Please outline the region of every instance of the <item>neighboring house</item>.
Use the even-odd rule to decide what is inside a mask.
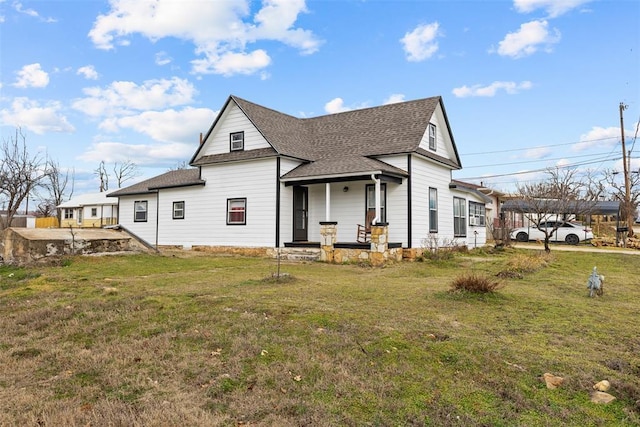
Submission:
[[[452,183],[451,172],[462,168],[441,97],[435,97],[309,118],[297,118],[230,95],[191,160],[191,169],[172,171],[114,192],[110,196],[119,198],[120,224],[155,246],[214,246],[278,248],[296,246],[320,246],[320,242],[357,246],[358,226],[370,220],[374,226],[385,227],[387,245],[406,249],[422,249],[427,239],[470,246],[484,245],[486,240],[485,209],[489,199],[476,189]],[[325,239],[328,225],[331,229],[332,239]]]
[[[117,207],[117,200],[109,197],[106,192],[83,194],[72,198],[72,199],[57,206],[61,214],[60,228],[77,227],[89,228],[98,227],[102,227],[110,225],[114,225],[118,223]]]

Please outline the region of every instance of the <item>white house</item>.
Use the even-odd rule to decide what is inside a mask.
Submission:
[[[117,224],[117,201],[109,197],[106,192],[100,192],[98,193],[88,193],[77,196],[57,206],[61,211],[61,228],[76,227],[88,228],[101,227]]]
[[[110,196],[119,198],[119,223],[155,246],[198,246],[270,248],[325,245],[328,225],[335,244],[358,247],[358,225],[383,227],[388,246],[406,250],[423,248],[427,239],[470,246],[484,245],[486,240],[485,209],[488,198],[475,189],[452,182],[451,171],[462,168],[441,97],[435,97],[309,118],[294,117],[230,95],[192,157],[189,169],[172,171],[114,192]],[[369,245],[361,240],[359,245]]]

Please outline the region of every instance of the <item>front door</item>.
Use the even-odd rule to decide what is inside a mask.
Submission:
[[[298,186],[294,186],[293,189],[294,222],[293,239],[295,241],[308,241],[308,217],[307,213],[308,203],[308,190],[306,187]]]

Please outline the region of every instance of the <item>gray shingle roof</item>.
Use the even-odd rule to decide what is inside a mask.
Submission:
[[[200,178],[199,168],[191,168],[189,169],[181,169],[167,172],[163,174],[119,190],[109,193],[108,197],[114,197],[150,193],[162,188],[181,187],[195,185],[204,185],[205,182]]]
[[[405,153],[418,153],[453,168],[460,168],[460,162],[456,151],[454,160],[450,160],[429,151],[419,148],[419,144],[425,132],[430,119],[438,105],[442,105],[440,96],[310,118],[297,118],[262,106],[232,95],[227,101],[223,110],[231,101],[235,102],[261,133],[275,151],[249,150],[243,154],[237,153],[202,157],[191,164],[197,165],[242,159],[246,156],[264,156],[277,154],[296,158],[310,162],[297,168],[285,176],[289,178],[325,175],[359,171],[364,172],[382,170],[396,174],[404,172],[387,164],[371,159],[376,156]],[[216,119],[209,132],[214,128],[218,119]],[[193,160],[199,155],[196,151]]]

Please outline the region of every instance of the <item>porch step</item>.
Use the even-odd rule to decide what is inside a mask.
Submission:
[[[290,247],[288,248],[281,248],[280,253],[281,259],[293,261],[315,261],[319,260],[320,256],[320,248],[302,248],[304,247],[294,248]]]

